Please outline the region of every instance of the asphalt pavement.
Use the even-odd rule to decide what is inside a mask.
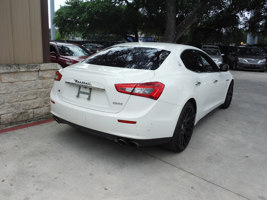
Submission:
[[[234,71],[235,82],[233,102],[230,108],[225,110],[217,109],[211,113],[197,124],[189,146],[184,152],[177,154],[158,146],[152,147],[140,147],[122,146],[113,142],[75,129],[67,125],[58,124],[54,121],[7,131],[0,133],[0,199],[7,200],[91,200],[181,200],[267,200],[267,73]]]

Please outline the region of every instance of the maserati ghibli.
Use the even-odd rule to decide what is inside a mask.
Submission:
[[[163,144],[173,151],[181,153],[188,145],[192,135],[194,127],[200,119],[213,110],[218,107],[225,109],[229,107],[232,99],[234,81],[227,64],[217,66],[207,53],[197,48],[185,45],[162,43],[126,43],[112,46],[93,55],[81,62],[67,67],[56,72],[55,80],[51,93],[51,112],[55,120],[60,123],[64,123],[87,130],[91,133],[108,138],[120,143],[138,146]]]

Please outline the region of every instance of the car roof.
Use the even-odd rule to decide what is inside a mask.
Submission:
[[[156,48],[170,51],[182,51],[186,49],[199,49],[197,48],[192,46],[179,44],[168,43],[148,42],[132,42],[130,43],[123,43],[115,45],[113,46],[121,46],[138,47]]]

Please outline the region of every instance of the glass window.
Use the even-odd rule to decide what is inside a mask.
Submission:
[[[217,66],[210,57],[199,51],[195,50],[186,50],[181,54],[181,58],[186,68],[187,68],[192,71],[200,73],[201,72],[212,72],[219,71],[219,69]]]
[[[85,50],[78,46],[74,45],[66,45],[62,46],[58,46],[59,51],[62,56],[78,56],[76,57],[85,56],[89,56],[89,53]]]
[[[214,56],[221,56],[221,54],[219,50],[217,49],[202,49],[208,54]]]
[[[242,47],[237,49],[237,54],[241,56],[263,56],[264,53],[262,49],[258,48],[252,48],[254,47],[249,48],[245,47]]]
[[[113,67],[128,68],[133,69],[156,70],[160,66],[170,53],[169,51],[154,48],[138,47],[128,47],[120,46],[118,47],[112,47],[95,54],[86,60],[85,62],[91,64],[108,66]]]
[[[201,60],[202,60],[204,71],[209,72],[218,72],[219,70],[218,66],[216,65],[212,59],[203,53],[202,52],[198,52],[200,55]]]
[[[182,53],[181,58],[186,68],[187,68],[192,71],[197,72],[203,72],[203,69],[202,62],[199,56],[195,50],[187,50]]]
[[[56,48],[52,45],[50,45],[50,52],[54,52],[57,53],[57,52]]]

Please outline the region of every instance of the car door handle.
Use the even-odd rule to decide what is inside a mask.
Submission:
[[[194,84],[197,86],[201,85],[201,82],[198,81]]]
[[[213,83],[217,83],[218,81],[219,80],[214,80]]]

